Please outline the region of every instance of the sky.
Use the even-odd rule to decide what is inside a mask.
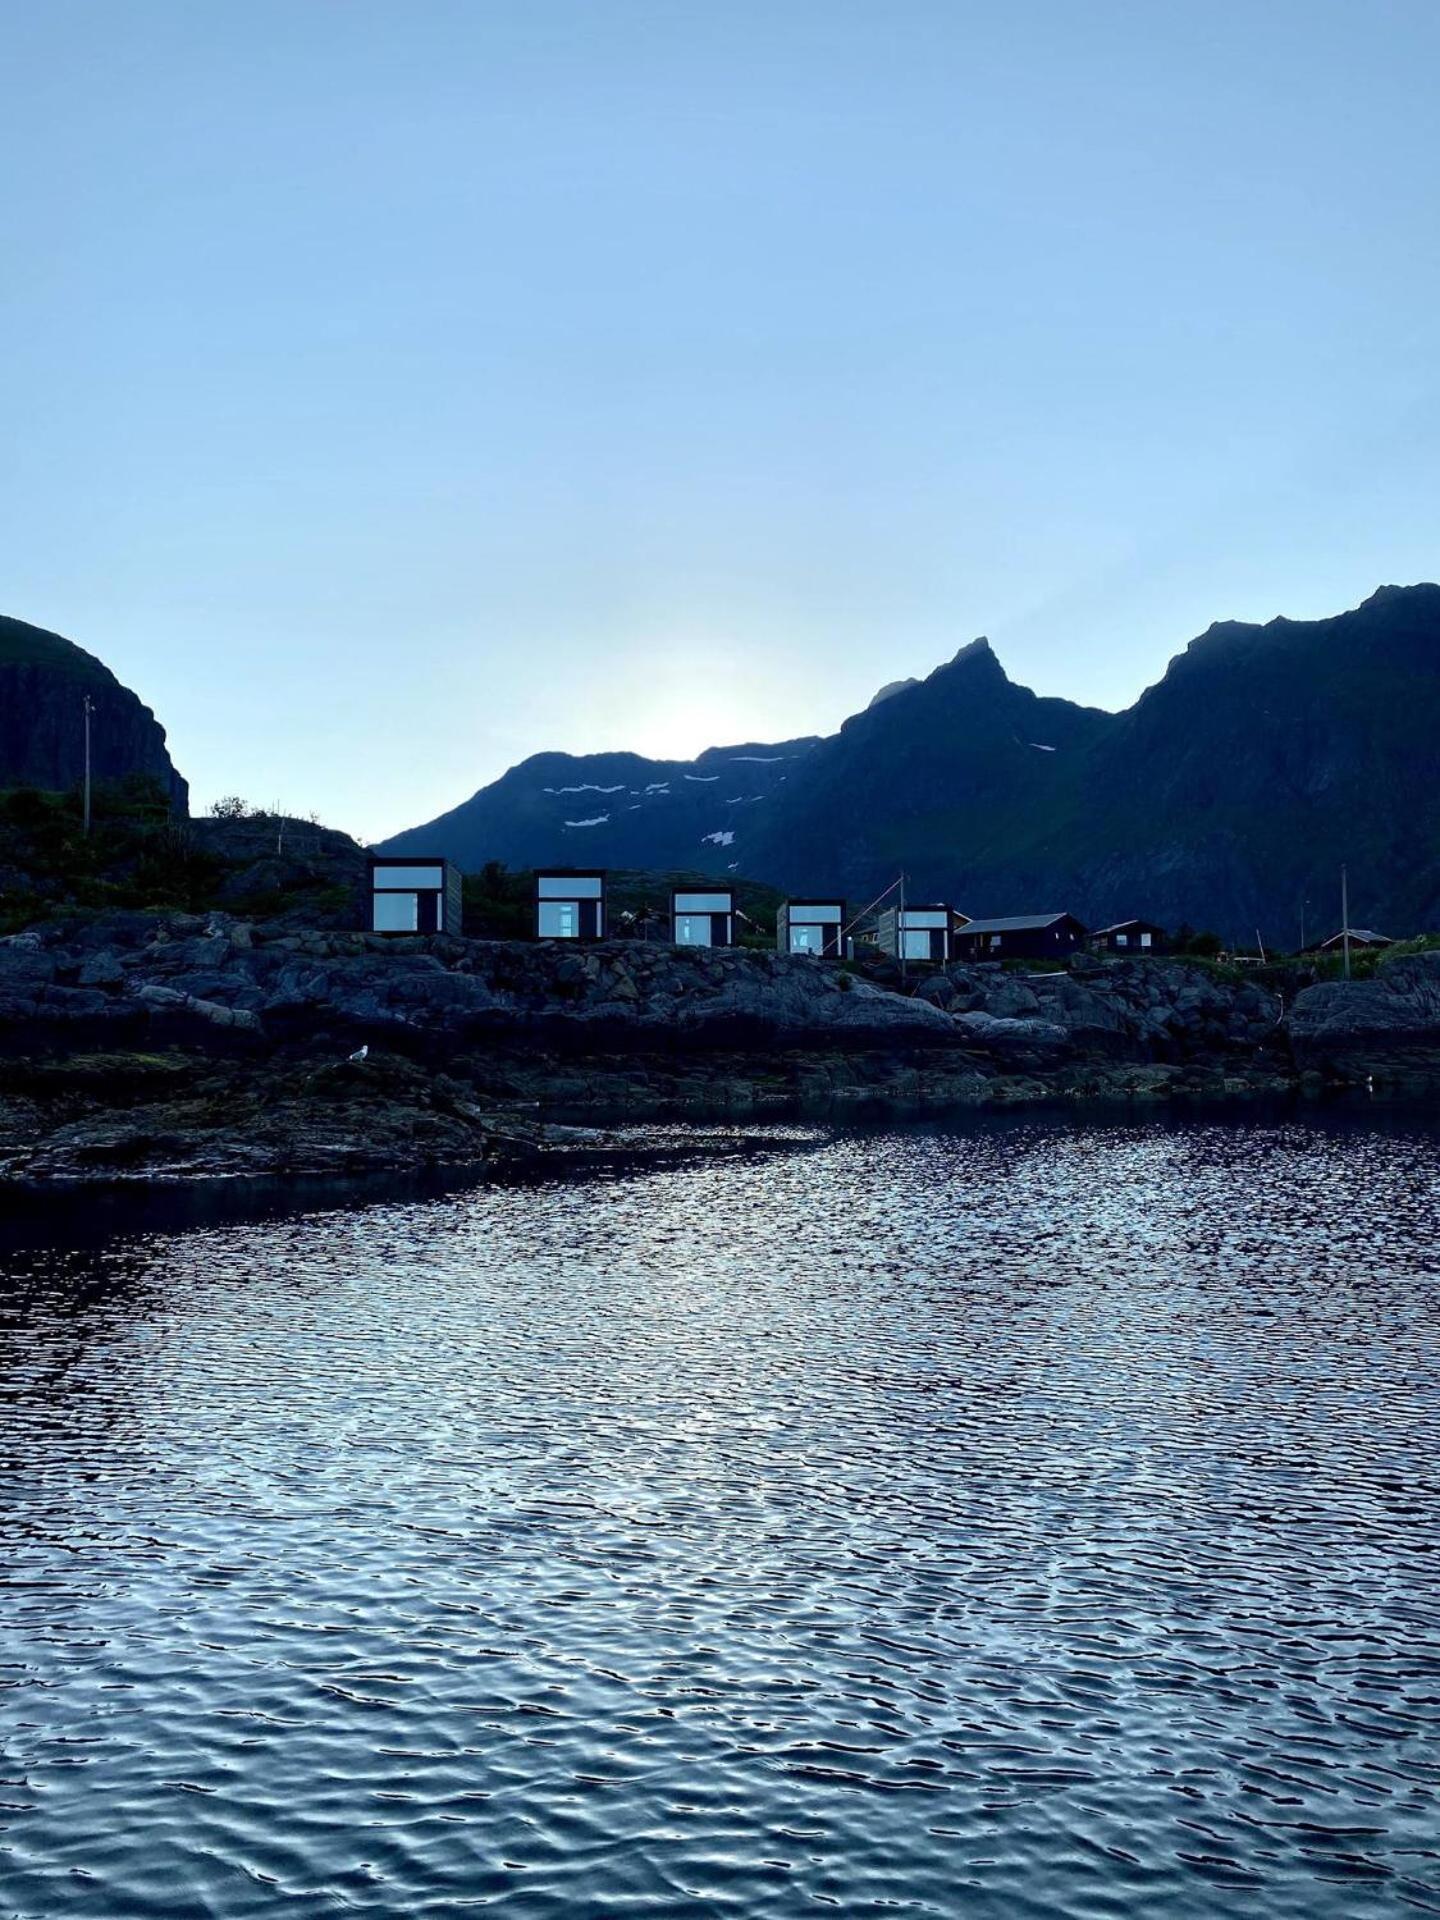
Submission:
[[[310,814],[370,839],[430,819],[535,750],[630,748],[657,755],[832,729],[886,681],[927,671],[985,632],[1014,680],[1102,707],[1124,706],[1212,619],[1320,616],[1358,603],[1378,584],[1440,577],[1440,136],[1434,110],[1440,11],[1427,0],[577,0],[13,0],[0,11],[0,609],[62,632],[99,655],[158,712],[199,809],[222,793]]]

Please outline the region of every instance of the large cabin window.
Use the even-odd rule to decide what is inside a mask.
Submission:
[[[412,932],[418,930],[419,903],[417,894],[410,892],[384,892],[373,895],[373,929],[380,932]]]
[[[578,937],[578,903],[571,901],[540,901],[539,906],[539,933],[541,938],[563,938],[572,939]]]

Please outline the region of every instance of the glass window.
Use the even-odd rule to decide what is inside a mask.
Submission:
[[[791,952],[820,953],[823,947],[824,929],[816,925],[801,924],[791,926],[790,933]]]
[[[1128,947],[1128,936],[1122,933],[1115,936],[1116,946],[1120,948]]]
[[[1152,936],[1148,933],[1142,933],[1139,937],[1139,943],[1142,948],[1150,948],[1152,945]]]
[[[732,909],[732,896],[728,893],[684,893],[677,895],[674,904],[676,913],[680,915],[707,915],[713,913],[729,913]]]
[[[542,938],[578,938],[578,908],[575,902],[541,901],[539,908],[539,933]]]
[[[418,929],[418,896],[414,893],[376,893],[373,898],[373,929],[378,931],[412,932]]]
[[[931,957],[931,936],[928,930],[906,930],[902,936],[902,958],[928,959]]]
[[[676,914],[674,936],[676,944],[691,946],[708,946],[712,944],[712,932],[711,917],[708,913],[700,914]]]
[[[540,898],[581,899],[601,899],[603,891],[603,882],[601,878],[569,875],[540,875],[537,880],[537,890]]]
[[[372,885],[375,890],[388,889],[440,889],[444,884],[443,869],[437,865],[398,866],[381,866],[374,869]]]

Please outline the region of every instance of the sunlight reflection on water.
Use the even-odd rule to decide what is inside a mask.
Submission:
[[[0,1907],[8,1917],[449,1913],[490,1905],[531,1916],[896,1910],[947,1915],[1367,1916],[1440,1911],[1440,1603],[1436,1603],[1440,1139],[1430,1130],[1285,1123],[1085,1126],[1025,1121],[836,1135],[816,1147],[169,1230],[152,1225],[69,1250],[32,1233],[8,1253],[0,1401],[8,1580],[0,1601]]]

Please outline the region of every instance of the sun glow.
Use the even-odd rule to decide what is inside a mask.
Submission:
[[[653,758],[690,759],[709,747],[772,737],[776,724],[776,690],[763,672],[753,672],[740,648],[719,641],[666,647],[647,659],[636,659],[617,691],[616,705],[598,717],[614,735],[614,743]]]

